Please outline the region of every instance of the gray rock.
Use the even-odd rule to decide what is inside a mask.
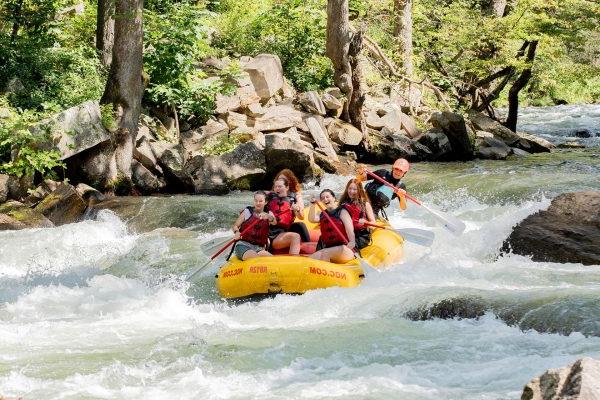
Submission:
[[[321,120],[315,117],[310,117],[305,119],[305,123],[307,124],[310,133],[312,137],[317,145],[321,150],[335,161],[339,161],[336,153],[331,143],[323,125]]]
[[[514,147],[511,148],[513,156],[522,157],[527,156],[532,154],[524,150]]]
[[[335,111],[336,116],[337,116],[342,113],[341,112],[343,108],[343,102],[336,97],[330,93],[325,92],[321,96],[321,100],[323,103],[326,109]]]
[[[150,194],[159,192],[164,189],[166,185],[165,181],[156,176],[140,162],[133,160],[132,163],[132,179],[135,186],[142,194]]]
[[[60,225],[76,222],[80,220],[87,206],[87,204],[81,197],[72,185],[65,183],[60,183],[55,190],[48,195],[36,206],[34,210],[44,215],[57,226]]]
[[[381,119],[385,127],[391,131],[395,133],[400,133],[402,129],[402,113],[400,109],[397,105],[393,104],[388,104],[385,109],[385,113]]]
[[[336,143],[340,145],[348,145],[355,146],[360,144],[363,139],[363,135],[361,131],[352,125],[338,119],[334,119],[329,125],[327,129],[330,138]]]
[[[432,114],[430,121],[435,128],[441,129],[448,138],[453,151],[449,158],[452,160],[470,160],[474,158],[474,148],[475,134],[466,124],[462,115],[455,113],[443,111],[445,112],[436,112]]]
[[[248,190],[256,188],[264,178],[266,171],[266,161],[263,152],[265,144],[258,141],[251,141],[240,145],[231,152],[218,156],[205,156],[201,154],[195,154],[188,161],[185,166],[187,174],[193,179],[195,193],[216,194],[225,193],[232,189]]]
[[[153,152],[149,142],[144,137],[138,141],[136,146],[133,150],[133,155],[134,159],[140,162],[146,168],[150,170],[156,170],[157,166],[157,160]]]
[[[494,137],[503,141],[508,145],[513,145],[519,140],[519,136],[514,132],[507,128],[502,124],[483,114],[474,110],[470,110],[468,114],[469,119],[473,124],[476,129],[492,133]]]
[[[520,132],[516,132],[516,134],[519,138],[514,147],[518,147],[522,149],[531,153],[547,152],[551,152],[556,146],[550,142],[544,139],[528,133]]]
[[[326,108],[321,99],[316,91],[310,91],[305,93],[300,93],[298,96],[298,102],[303,106],[305,110],[311,113],[323,116],[325,116],[326,112]]]
[[[191,176],[186,171],[184,167],[184,161],[182,153],[184,149],[179,145],[162,142],[156,142],[150,144],[160,166],[161,166],[168,185],[172,187],[174,191],[187,191],[191,188],[193,188],[193,184]]]
[[[27,228],[26,224],[6,214],[0,213],[0,231],[5,230],[18,230]]]
[[[565,367],[556,369],[549,369],[539,377],[535,378],[525,385],[521,398],[521,400],[600,400],[600,361],[588,357],[584,357]]]
[[[107,198],[101,192],[94,188],[88,185],[83,183],[79,183],[75,188],[77,192],[81,197],[81,198],[89,204],[94,203],[105,200]]]
[[[230,111],[235,111],[239,110],[241,106],[240,102],[240,98],[237,96],[226,96],[222,94],[218,93],[215,97],[215,114],[224,114]]]
[[[503,244],[502,251],[531,256],[533,261],[564,262],[581,263],[585,265],[595,265],[600,264],[600,191],[587,191],[562,194],[553,199],[549,208],[529,216],[517,225]]]
[[[371,110],[367,113],[365,121],[367,126],[368,127],[377,130],[378,130],[382,129],[385,125],[381,117],[377,114],[375,110]]]
[[[283,130],[293,127],[298,127],[300,130],[303,123],[303,113],[287,105],[280,105],[267,108],[265,114],[255,120],[254,124],[254,128],[259,131],[264,132]]]
[[[313,151],[309,149],[300,143],[282,134],[277,133],[265,135],[265,156],[267,168],[267,175],[273,176],[282,169],[287,168],[291,169],[301,181],[302,180],[313,178],[318,178],[322,175],[322,171],[316,164],[314,160]]]
[[[23,200],[24,204],[30,207],[37,205],[41,201],[52,192],[57,189],[57,188],[60,183],[49,179],[46,179],[33,191]]]
[[[247,115],[230,111],[225,116],[225,120],[229,129],[233,130],[240,127],[250,127],[254,125],[254,120],[248,117]],[[260,130],[262,129],[257,129]]]
[[[368,140],[370,149],[368,156],[368,161],[374,163],[392,163],[399,158],[405,158],[413,161],[417,156],[417,154],[413,148],[413,140],[403,135],[394,134],[388,131],[385,127],[381,132],[374,130],[369,130]]]
[[[110,133],[102,126],[100,107],[97,101],[88,101],[79,105],[66,110],[49,119],[45,120],[29,129],[35,135],[42,135],[49,134],[51,138],[51,143],[46,147],[49,149],[55,149],[59,151],[63,160],[80,153],[101,143],[109,141],[111,137]]]
[[[17,177],[13,175],[9,175],[8,182],[7,181],[8,189],[8,198],[18,200],[25,198],[28,194],[28,190],[33,188],[34,176],[25,175],[21,177]]]
[[[1,203],[5,202],[8,198],[9,194],[9,185],[8,187],[9,176],[4,174],[0,174],[0,203]]]
[[[413,119],[408,115],[405,114],[401,112],[400,116],[402,129],[406,131],[408,136],[413,139],[417,139],[420,135],[421,133]]]
[[[282,66],[278,56],[270,54],[260,54],[252,59],[249,63],[244,66],[244,70],[249,73],[253,85],[260,98],[265,101],[269,99],[283,87],[284,82]]]
[[[476,141],[478,145],[477,144],[476,156],[479,158],[484,159],[505,160],[512,152],[511,148],[502,141],[495,138],[489,133],[489,136],[478,137]]]
[[[448,138],[443,131],[439,128],[433,128],[423,134],[418,140],[419,143],[429,148],[432,153],[431,160],[445,160],[449,158],[452,152],[452,148],[450,142]]]
[[[25,228],[45,228],[52,227],[55,225],[41,213],[26,206],[20,202],[11,200],[0,205],[0,213],[10,217],[10,219],[4,218],[7,224],[15,224],[13,220],[17,221],[24,225]],[[17,223],[20,230],[23,226]]]

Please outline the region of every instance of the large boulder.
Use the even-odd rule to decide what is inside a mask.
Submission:
[[[249,75],[255,90],[258,95],[264,101],[269,99],[283,87],[284,83],[283,71],[281,62],[278,56],[270,54],[260,54],[252,59],[249,63],[245,65],[244,69]]]
[[[72,185],[65,183],[60,183],[57,187],[36,206],[34,210],[46,216],[55,226],[76,222],[81,218],[87,207],[87,204]]]
[[[432,114],[430,121],[434,127],[442,130],[449,140],[453,151],[450,160],[470,160],[474,158],[474,149],[475,133],[466,124],[462,115],[455,113],[445,111],[443,112],[436,112]]]
[[[146,169],[150,170],[155,171],[160,168],[157,164],[157,160],[147,138],[144,137],[137,141],[136,145],[133,150],[133,158],[143,165]]]
[[[584,357],[565,367],[554,369],[550,369],[540,376],[533,379],[525,385],[523,392],[520,400],[600,400],[600,361],[588,357]]]
[[[304,114],[301,112],[288,105],[279,105],[267,108],[265,113],[254,121],[254,128],[258,131],[265,132],[283,130],[293,127],[305,126],[303,119]]]
[[[452,149],[450,142],[448,138],[442,130],[438,128],[432,128],[419,137],[418,142],[423,145],[427,147],[432,153],[431,160],[438,160],[442,161],[450,158],[452,153]]]
[[[477,130],[488,132],[492,134],[497,139],[501,140],[505,143],[510,146],[516,143],[519,139],[518,135],[497,121],[475,110],[470,110],[468,114],[469,119]]]
[[[323,102],[316,91],[310,91],[305,93],[300,93],[298,96],[298,101],[304,108],[304,109],[310,113],[317,114],[325,117],[326,111],[325,106]],[[336,101],[338,100],[334,98]]]
[[[359,145],[363,138],[363,135],[361,131],[352,125],[336,118],[328,125],[327,130],[330,138],[336,143],[340,145],[346,145],[355,146]]]
[[[140,162],[133,160],[132,163],[132,179],[135,186],[141,193],[146,194],[150,194],[159,192],[165,188],[166,184],[164,180],[160,178],[155,175],[147,168]]]
[[[273,176],[282,169],[287,168],[291,169],[301,181],[302,180],[313,178],[319,178],[322,174],[322,170],[316,165],[313,154],[313,150],[308,148],[297,141],[283,134],[277,133],[265,135],[265,156],[267,167],[267,175]]]
[[[27,228],[26,224],[6,214],[0,213],[0,231],[5,230],[18,230]]]
[[[380,131],[369,129],[368,134],[369,151],[365,160],[372,163],[392,163],[399,158],[405,158],[411,160],[417,159],[417,154],[413,148],[413,140],[401,134],[395,134],[385,128]]]
[[[109,141],[111,136],[102,124],[102,118],[99,103],[95,101],[88,101],[77,106],[68,109],[47,120],[41,122],[31,128],[32,133],[38,135],[50,134],[51,140],[51,146],[48,148],[53,148],[59,151],[63,160],[80,153],[97,145],[103,142]]]
[[[508,238],[504,242],[502,250],[507,252],[512,250],[515,254],[530,255],[534,261],[566,262],[581,263],[585,265],[600,265],[600,191],[583,191],[563,194],[556,197],[547,210],[538,212],[528,217],[516,226]]]
[[[18,200],[25,198],[28,194],[29,189],[33,188],[34,180],[34,175],[25,175],[18,177],[10,174],[7,182],[8,190],[8,194],[7,198]]]
[[[514,146],[526,151],[530,153],[549,152],[557,146],[548,141],[544,139],[534,135],[528,133],[520,132],[516,132],[519,138],[519,139]]]
[[[162,142],[153,142],[155,143],[150,143],[152,150],[157,159],[158,163],[161,167],[169,187],[172,191],[179,192],[185,192],[194,187],[191,176],[186,171],[184,167],[185,163],[183,156],[183,149],[181,145]]]
[[[207,194],[223,194],[232,189],[249,190],[257,187],[264,179],[267,167],[264,152],[264,143],[259,140],[241,144],[232,151],[219,156],[207,156],[200,154],[196,154],[188,160],[185,166],[186,173],[192,178],[195,192]]]
[[[504,142],[495,138],[490,132],[478,131],[476,133],[477,137],[476,142],[476,155],[478,158],[485,159],[504,160],[512,153],[512,149]]]
[[[40,212],[30,208],[20,202],[11,200],[0,205],[0,215],[6,215],[2,217],[7,230],[10,226],[16,226],[16,228],[10,228],[11,229],[34,228],[43,228],[52,227],[55,225]]]
[[[8,187],[9,176],[4,174],[0,174],[0,203],[2,203],[6,201],[8,197],[9,193],[9,185]]]
[[[321,150],[335,161],[339,161],[338,157],[330,141],[326,131],[323,124],[322,120],[315,117],[309,117],[305,119],[305,121],[311,135],[318,147]]]
[[[30,192],[30,193],[23,201],[24,204],[30,207],[35,206],[55,190],[56,190],[60,183],[49,179],[46,179],[36,187],[36,189]]]

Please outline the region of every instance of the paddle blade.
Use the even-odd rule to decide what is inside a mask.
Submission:
[[[466,225],[462,221],[457,218],[453,216],[432,208],[422,203],[421,204],[424,208],[441,223],[442,223],[444,227],[455,235],[459,236],[465,231]]]
[[[205,252],[208,252],[213,249],[220,246],[224,245],[227,241],[231,240],[231,237],[217,237],[210,239],[200,244],[200,248]]]
[[[201,271],[205,268],[212,263],[212,261],[214,260],[210,259],[203,264],[197,267],[186,277],[186,281],[191,282],[193,282],[195,277],[198,276]]]
[[[394,231],[404,238],[406,241],[427,247],[431,246],[435,238],[435,233],[431,231],[415,228],[403,228],[401,229],[394,229]]]

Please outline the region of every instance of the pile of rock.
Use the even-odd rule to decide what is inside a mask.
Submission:
[[[21,199],[23,201],[11,200],[6,201],[10,190],[7,183],[9,179],[7,175],[0,175],[0,230],[16,230],[28,228],[46,228],[76,222],[82,218],[89,205],[104,198],[102,194],[90,186],[83,184],[79,184],[75,187],[65,182],[57,182],[50,180],[46,180],[27,196]]]
[[[164,192],[224,193],[232,189],[249,189],[265,185],[280,168],[291,168],[302,180],[317,179],[325,172],[351,174],[358,154],[361,162],[389,163],[400,157],[413,161],[436,160],[446,161],[479,158],[504,159],[511,154],[524,155],[530,152],[549,151],[553,146],[544,140],[522,133],[514,133],[495,121],[479,113],[471,112],[467,118],[452,112],[436,112],[423,115],[433,127],[423,133],[410,113],[412,109],[396,96],[367,96],[365,104],[366,142],[361,131],[340,119],[343,112],[345,99],[339,89],[331,88],[319,93],[315,91],[297,93],[284,77],[280,60],[276,55],[262,54],[253,58],[243,57],[235,61],[211,58],[203,61],[202,69],[209,72],[208,82],[217,79],[232,61],[238,63],[242,73],[230,81],[236,90],[230,95],[216,95],[216,111],[204,126],[194,130],[186,121],[181,121],[181,133],[177,134],[175,120],[160,110],[151,110],[152,117],[142,114],[133,154],[132,178],[138,192],[145,194]],[[32,128],[33,133],[50,135],[52,140],[49,146],[59,151],[67,166],[66,173],[71,182],[84,182],[95,185],[104,181],[109,160],[111,133],[103,126],[101,108],[97,102],[90,101],[64,111]],[[14,188],[11,198],[21,199],[32,185],[32,177],[23,177],[17,183],[13,177],[9,185]]]

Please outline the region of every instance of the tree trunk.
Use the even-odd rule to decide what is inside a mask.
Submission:
[[[489,2],[484,9],[487,14],[500,18],[503,17],[506,13],[506,9],[508,4],[508,0],[489,0]]]
[[[528,66],[521,73],[511,87],[508,94],[509,108],[507,120],[504,125],[508,128],[515,132],[516,130],[519,102],[519,92],[527,85],[532,74],[532,66],[538,42],[539,41],[530,41],[526,59]]]
[[[117,117],[118,126],[112,140],[112,147],[111,164],[107,173],[107,187],[112,186],[118,194],[129,192],[132,186],[131,179],[131,166],[133,150],[133,143],[137,134],[139,116],[141,109],[141,100],[143,92],[142,73],[142,51],[143,35],[142,22],[143,0],[115,0],[115,30],[112,60],[109,75],[101,103],[106,104],[112,104]]]
[[[363,89],[363,85],[362,70],[360,65],[359,58],[363,45],[364,29],[361,29],[353,35],[349,48],[349,60],[352,72],[352,76],[351,80],[353,89],[348,104],[348,111],[350,122],[351,124],[362,132],[363,136],[363,143],[368,151],[368,143],[366,135],[367,133],[366,124],[363,113],[363,107],[365,100],[365,95]]]
[[[11,32],[11,43],[14,43],[16,41],[18,33],[20,26],[20,22],[22,22],[22,18],[21,13],[23,5],[23,0],[20,0],[13,12],[13,20],[14,20]]]
[[[349,15],[348,0],[328,0],[327,9],[326,53],[333,63],[334,71],[334,83],[345,95],[348,100],[344,106],[343,119],[350,122],[348,111],[348,104],[352,94],[352,73],[348,55],[348,51],[350,46],[351,34],[349,23]]]
[[[414,74],[413,59],[413,55],[412,32],[413,28],[412,17],[412,0],[394,0],[394,36],[396,37],[397,45],[399,52],[402,56],[402,66],[404,74],[410,77]]]
[[[96,37],[96,47],[99,52],[101,63],[106,67],[110,66],[112,58],[112,51],[114,39],[114,29],[115,21],[114,23],[115,0],[98,0],[97,18]]]

